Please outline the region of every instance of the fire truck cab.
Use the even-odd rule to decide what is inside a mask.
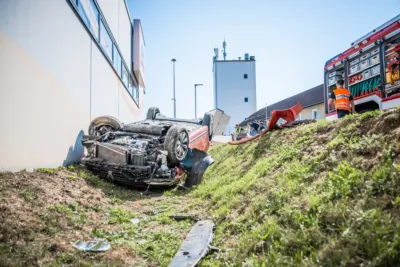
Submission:
[[[324,86],[325,114],[327,120],[333,120],[337,118],[337,114],[334,107],[328,105],[328,100],[330,92],[336,88],[336,81],[342,78],[354,99],[355,109],[356,113],[361,113],[377,109],[386,109],[394,107],[400,104],[400,72],[399,68],[400,56],[400,15],[399,15],[352,43],[350,48],[327,61],[324,68]]]

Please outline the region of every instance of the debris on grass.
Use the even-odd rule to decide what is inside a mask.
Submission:
[[[77,249],[81,251],[92,252],[102,252],[106,251],[110,249],[110,244],[105,240],[98,239],[100,240],[88,241],[81,241],[79,240],[74,243],[73,246]]]
[[[180,221],[181,220],[189,220],[196,221],[196,222],[200,220],[199,218],[195,216],[185,215],[173,215],[169,216],[169,218]]]
[[[257,142],[236,146],[220,144],[212,147],[209,152],[216,161],[206,172],[202,183],[189,190],[152,191],[150,196],[101,180],[80,166],[52,169],[40,169],[35,172],[0,173],[0,266],[168,266],[185,239],[197,218],[206,218],[215,222],[212,244],[220,250],[205,255],[197,265],[202,266],[400,266],[400,134],[400,113],[398,109],[352,115],[335,122],[320,121],[316,123],[268,133]],[[106,240],[112,248],[105,253],[83,253],[71,246],[76,240],[93,240],[97,238]]]
[[[196,266],[201,259],[207,254],[211,242],[213,237],[213,231],[214,223],[210,220],[205,220],[201,221],[198,221],[193,227],[188,234],[172,260],[168,267],[178,267],[183,266],[188,267],[192,267]]]
[[[132,224],[137,224],[141,221],[139,220],[141,219],[135,218],[130,220]]]

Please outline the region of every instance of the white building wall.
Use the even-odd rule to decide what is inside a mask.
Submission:
[[[115,39],[116,40],[121,51],[122,56],[125,58],[128,69],[132,72],[131,65],[132,60],[131,57],[131,36],[132,34],[131,23],[127,9],[124,0],[97,0],[100,7],[105,17]]]
[[[257,111],[256,88],[256,73],[255,62],[254,60],[250,61],[241,60],[239,61],[218,61],[214,62],[214,94],[215,108],[218,108],[222,110],[231,117],[230,121],[226,129],[225,134],[229,134],[234,131],[235,124],[242,122],[246,117]],[[244,74],[247,74],[247,79],[244,78]],[[248,98],[248,102],[245,102],[245,98]]]
[[[126,124],[129,123],[139,120],[144,119],[147,109],[143,104],[143,96],[142,92],[140,93],[139,98],[139,104],[140,110],[134,103],[132,106],[132,98],[130,94],[129,94],[121,82],[119,82],[119,86],[118,87],[119,91],[118,96],[119,106],[118,104],[119,109],[118,111],[119,117],[118,117],[120,121]]]
[[[117,42],[119,42],[119,11],[120,13],[119,6],[120,4],[118,0],[97,0],[98,3],[103,14],[106,19],[112,33]]]
[[[0,170],[17,170],[66,165],[80,159],[84,151],[80,142],[83,133],[87,131],[90,122],[95,116],[110,115],[132,123],[140,118],[141,112],[96,44],[92,40],[89,34],[67,1],[59,1],[37,0],[33,1],[19,0],[0,0],[0,123],[2,131],[0,142]],[[131,58],[125,58],[126,62],[130,62]]]
[[[132,29],[131,24],[127,10],[125,5],[124,0],[118,0],[119,2],[119,38],[117,41],[119,45],[120,51],[121,49],[121,54],[125,59],[127,66],[127,67],[131,73],[133,73],[131,65],[132,60],[131,55],[131,47]]]
[[[92,118],[108,114],[118,118],[118,86],[119,78],[113,70],[109,63],[104,59],[104,55],[97,48],[95,43],[93,43],[92,58],[92,97],[91,114]]]

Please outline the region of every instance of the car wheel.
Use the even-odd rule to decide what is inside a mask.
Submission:
[[[160,110],[156,107],[151,107],[150,109],[149,107],[146,117],[146,119],[150,120],[154,120],[156,117],[156,115],[160,113]]]
[[[212,118],[210,114],[209,113],[205,113],[204,118],[203,116],[202,124],[203,126],[207,126],[208,128],[209,139],[211,142],[212,138],[212,134],[213,136],[212,129],[213,129],[212,124]]]
[[[183,127],[175,125],[170,128],[167,133],[165,139],[164,144],[164,148],[168,153],[167,160],[169,165],[173,166],[174,165],[178,165],[182,160],[186,158],[189,148],[189,135],[187,130]]]
[[[122,125],[118,119],[114,117],[110,116],[102,116],[94,119],[90,124],[88,130],[89,135],[101,135],[109,131],[116,131],[122,129]]]

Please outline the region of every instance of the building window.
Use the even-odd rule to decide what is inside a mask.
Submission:
[[[127,69],[123,63],[122,65],[122,81],[124,85],[128,88],[128,92],[129,90],[128,79],[129,75]]]
[[[85,27],[91,36],[96,42],[99,48],[112,67],[116,72],[119,78],[124,85],[126,89],[132,97],[138,106],[139,94],[139,89],[136,78],[127,69],[125,60],[121,55],[118,49],[118,45],[108,27],[107,22],[103,16],[97,4],[96,0],[69,0],[77,14],[81,19]]]
[[[133,91],[134,87],[133,81],[131,77],[128,77],[128,90],[131,95],[133,95]]]
[[[138,87],[136,83],[135,84],[133,80],[130,76],[129,78],[129,81],[128,90],[137,104],[138,104],[139,96],[139,92]]]
[[[113,53],[113,65],[115,69],[118,74],[119,77],[121,77],[121,57],[118,50],[117,49],[115,45],[114,44]]]
[[[96,6],[93,1],[94,0],[79,0],[78,5],[78,11],[87,26],[94,36],[96,40],[99,40],[99,12]]]
[[[298,114],[298,117],[297,115],[296,121],[300,121],[301,119],[301,114],[302,113]]]
[[[100,43],[102,47],[106,53],[110,60],[111,58],[112,60],[112,54],[113,44],[111,38],[102,21],[101,20],[100,27]]]
[[[245,97],[244,100],[244,102],[248,102],[248,97]]]
[[[133,97],[138,105],[139,103],[139,89],[137,85],[135,86],[134,87],[134,92]]]
[[[313,120],[317,120],[318,116],[317,111],[317,109],[313,109],[315,110],[312,110],[312,118]]]
[[[244,74],[244,79],[248,79],[248,74]]]

